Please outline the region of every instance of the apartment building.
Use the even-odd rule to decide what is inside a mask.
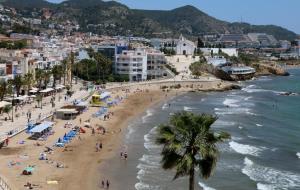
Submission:
[[[116,73],[123,75],[128,75],[130,81],[142,81],[147,79],[147,55],[145,50],[126,50],[121,53],[116,55],[115,69]]]

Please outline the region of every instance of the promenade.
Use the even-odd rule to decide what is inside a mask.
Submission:
[[[80,84],[74,84],[73,88],[75,93],[69,98],[65,99],[66,90],[55,94],[55,107],[52,107],[52,104],[50,102],[52,96],[44,97],[42,101],[42,108],[36,108],[37,102],[35,101],[30,104],[27,104],[22,107],[18,107],[16,113],[14,105],[14,121],[10,120],[4,121],[4,118],[7,117],[7,114],[3,114],[0,117],[0,141],[1,141],[7,138],[8,134],[12,134],[13,135],[17,134],[27,128],[28,122],[27,113],[31,111],[31,119],[30,121],[34,123],[40,120],[42,120],[52,115],[56,109],[58,109],[63,106],[72,102],[76,99],[80,99],[89,95],[89,92],[85,90],[79,90],[82,85]],[[17,118],[16,115],[20,115]],[[11,118],[11,112],[10,115]]]

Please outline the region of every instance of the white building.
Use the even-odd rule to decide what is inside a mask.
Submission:
[[[116,73],[123,75],[128,75],[130,81],[142,81],[147,79],[147,55],[145,50],[134,50],[136,51],[131,50],[127,50],[122,52],[122,54],[120,54],[116,55],[116,59],[115,68]]]
[[[157,50],[147,50],[147,79],[153,79],[160,78],[167,75],[164,68],[167,62],[164,54],[161,52]]]
[[[160,47],[160,48],[173,49],[177,55],[193,55],[195,51],[196,47],[195,43],[189,40],[188,40],[181,35],[179,39],[166,39],[161,42]]]
[[[204,54],[205,55],[210,56],[212,54],[219,54],[219,50],[220,51],[230,56],[233,56],[238,57],[238,50],[235,48],[202,48],[200,49]]]

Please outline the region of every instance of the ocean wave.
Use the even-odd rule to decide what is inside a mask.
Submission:
[[[232,109],[224,108],[215,108],[216,113],[215,111],[215,113],[218,115],[229,115],[240,114],[244,114],[242,113],[249,115],[255,115],[257,114],[250,112],[253,111],[249,108],[236,108]]]
[[[150,155],[144,154],[139,160],[147,164],[155,166],[160,166],[160,163],[161,157],[156,155]]]
[[[135,184],[135,189],[138,190],[161,190],[160,186],[156,185],[155,186],[147,184],[142,182],[139,182]]]
[[[273,93],[277,95],[281,95],[286,93],[288,92],[280,91],[270,90],[258,88],[254,88],[257,86],[253,85],[249,85],[251,86],[248,86],[244,88],[242,88],[242,91],[244,91],[248,93],[252,93],[263,92],[269,92]]]
[[[259,156],[260,153],[265,149],[267,148],[263,147],[257,147],[249,145],[241,144],[234,141],[230,141],[232,142],[229,142],[230,147],[236,152],[241,154],[246,155]]]
[[[300,185],[300,176],[294,173],[287,171],[276,170],[276,169],[268,167],[261,166],[254,163],[253,161],[246,157],[244,160],[245,165],[241,172],[248,176],[251,180],[256,181],[261,183],[257,184],[257,189],[264,190],[266,189],[277,190],[299,189]]]
[[[184,111],[191,111],[196,109],[196,108],[185,106],[183,107]]]
[[[256,124],[256,126],[260,127],[264,127],[263,126],[262,124]]]
[[[300,152],[297,152],[296,155],[300,160]]]
[[[203,183],[199,182],[198,181],[199,186],[204,190],[217,190],[215,189],[210,187]]]
[[[151,110],[147,110],[146,113],[146,115],[142,117],[142,122],[144,123],[148,120],[145,120],[153,115],[153,111]]]
[[[231,99],[227,98],[223,101],[223,105],[227,106],[228,107],[239,107],[239,105],[237,103],[241,102],[240,101],[236,99]]]
[[[162,106],[162,110],[165,110],[169,107],[167,103],[166,103]]]

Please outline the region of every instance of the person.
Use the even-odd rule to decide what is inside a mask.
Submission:
[[[120,153],[120,157],[122,160],[123,156],[123,151],[121,151]]]
[[[82,123],[82,119],[80,117],[79,122],[80,120],[80,125]]]
[[[102,188],[106,187],[105,186],[105,183],[103,179],[101,183],[102,183]]]
[[[92,128],[92,135],[95,135],[95,130],[96,129]]]
[[[106,183],[107,189],[109,189],[110,183],[107,179]]]
[[[96,152],[99,152],[99,143],[97,141],[96,146]]]
[[[128,156],[126,151],[124,154],[124,159],[127,160]]]
[[[100,142],[99,147],[101,150],[102,148],[102,142]]]

